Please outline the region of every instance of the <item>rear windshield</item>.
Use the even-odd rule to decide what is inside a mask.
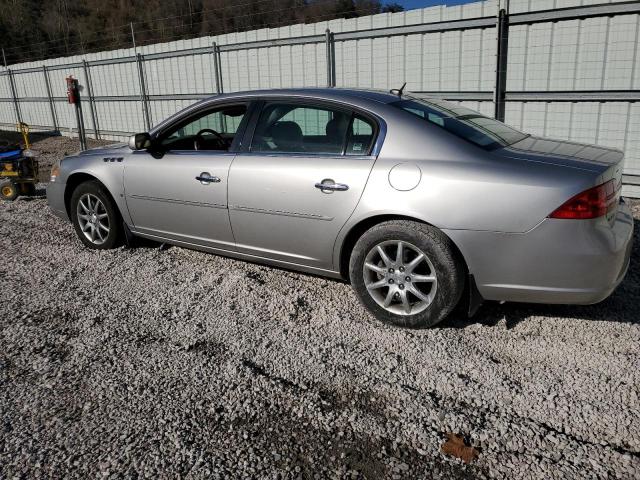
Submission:
[[[472,110],[445,101],[435,100],[427,100],[408,97],[390,104],[418,117],[482,148],[489,150],[510,145],[529,136],[494,119],[482,115]]]

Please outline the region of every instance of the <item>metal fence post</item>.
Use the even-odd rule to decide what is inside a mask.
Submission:
[[[84,120],[81,103],[81,98],[80,94],[78,94],[76,103],[74,105],[78,127],[78,133],[80,145],[81,150],[83,151],[87,149],[86,137],[86,131],[84,125]]]
[[[92,123],[93,130],[95,140],[100,138],[99,134],[97,118],[95,104],[92,91],[93,91],[91,78],[89,66],[86,60],[83,60],[83,69],[86,82],[87,92],[87,96],[89,101],[89,105]]]
[[[213,41],[213,59],[214,67],[215,83],[217,95],[221,93],[221,87],[219,67],[218,60],[218,50],[217,43]]]
[[[22,123],[22,119],[17,94],[13,77],[12,69],[7,69],[10,84],[10,88],[16,116],[18,123]]]
[[[330,30],[331,29],[326,29],[325,34],[326,53],[327,67],[327,87],[331,87],[335,86],[335,60],[334,56],[333,35]]]
[[[144,78],[143,56],[140,54],[136,54],[136,61],[138,69],[139,80],[140,84],[140,96],[145,124],[146,129],[149,130],[151,129],[151,121],[148,103],[148,97],[146,89],[145,76]]]
[[[47,67],[45,64],[42,68],[47,95],[50,108],[51,117],[53,130],[59,132],[58,124],[54,101],[51,89],[49,77]]]
[[[498,14],[496,27],[497,31],[496,71],[495,87],[494,94],[494,118],[502,122],[505,120],[505,97],[507,81],[508,59],[509,25],[509,16],[508,11],[510,2],[506,0],[506,8],[500,8]]]
[[[219,89],[219,93],[224,93],[223,81],[222,77],[221,54],[220,47],[214,42],[215,55],[214,59],[216,63],[217,67],[216,68],[218,77],[217,80],[217,85]]]

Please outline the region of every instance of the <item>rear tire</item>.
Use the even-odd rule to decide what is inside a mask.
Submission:
[[[375,317],[386,323],[402,327],[417,328],[431,327],[442,321],[458,304],[464,288],[464,269],[452,243],[441,231],[429,225],[405,220],[396,220],[380,223],[364,233],[356,243],[350,258],[349,273],[351,283],[361,302]]]
[[[19,195],[19,190],[16,184],[9,180],[5,180],[0,182],[0,198],[6,201],[14,201]]]
[[[93,249],[111,249],[120,245],[122,236],[121,217],[111,197],[104,187],[98,181],[89,181],[81,184],[74,190],[71,198],[69,211],[74,227],[79,238],[86,247]]]

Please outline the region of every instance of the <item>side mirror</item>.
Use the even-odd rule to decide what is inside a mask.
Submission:
[[[134,135],[130,137],[129,142],[129,148],[133,150],[142,150],[150,148],[152,143],[151,140],[151,136],[146,132],[140,133]]]

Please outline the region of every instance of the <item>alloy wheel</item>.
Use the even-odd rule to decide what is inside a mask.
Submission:
[[[390,312],[399,315],[413,315],[424,311],[434,300],[437,288],[437,276],[432,262],[424,252],[409,242],[397,240],[389,240],[377,244],[370,250],[365,258],[363,269],[363,277],[365,286],[368,292],[378,305]]]
[[[77,205],[77,215],[80,228],[86,238],[92,243],[96,245],[102,245],[106,240],[110,231],[110,225],[109,216],[103,202],[96,196],[87,192],[79,198]]]

